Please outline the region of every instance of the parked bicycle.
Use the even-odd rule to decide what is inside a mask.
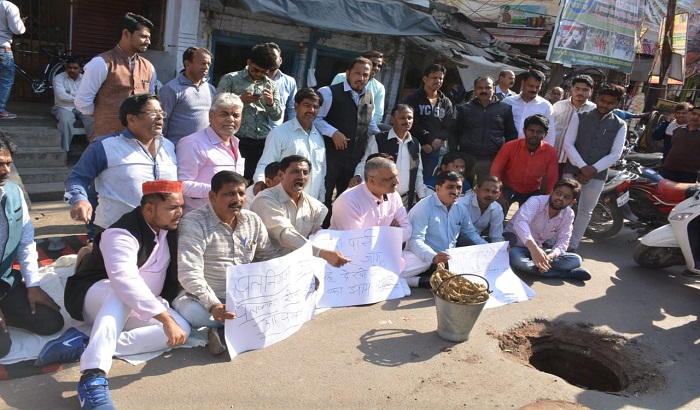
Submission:
[[[39,51],[16,49],[14,47],[25,45],[20,43],[17,43],[13,45],[13,52],[24,54],[40,54],[43,52],[49,56],[48,61],[40,78],[35,78],[22,68],[15,63],[15,70],[30,82],[33,92],[37,94],[41,94],[52,87],[54,78],[58,73],[64,71],[67,63],[68,56],[64,54],[60,45],[55,45],[51,46],[47,45],[41,46]]]

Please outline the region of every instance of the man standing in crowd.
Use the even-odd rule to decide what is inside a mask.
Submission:
[[[493,99],[493,79],[489,77],[480,77],[474,80],[474,98],[469,102],[457,108],[457,118],[455,123],[454,132],[451,136],[449,146],[450,150],[461,152],[466,161],[464,176],[467,183],[473,186],[475,175],[477,180],[482,180],[489,175],[492,162],[503,145],[507,142],[517,139],[519,133],[514,126],[512,108],[511,106]]]
[[[142,197],[141,187],[144,182],[162,179],[177,180],[177,164],[174,145],[162,136],[163,121],[166,115],[162,110],[157,96],[150,94],[139,94],[131,96],[124,100],[119,109],[121,122],[126,128],[121,131],[98,138],[90,144],[68,176],[65,185],[65,198],[72,206],[70,214],[74,220],[89,223],[92,213],[92,207],[86,193],[88,185],[94,181],[99,195],[100,204],[96,209],[95,225],[103,230],[108,228],[122,216],[138,206]]]
[[[366,52],[361,56],[371,61],[372,69],[371,67],[370,78],[366,86],[367,89],[372,92],[374,100],[374,112],[373,117],[374,121],[378,126],[382,123],[384,115],[385,97],[385,88],[382,83],[378,81],[376,77],[382,69],[384,62],[384,54],[375,50],[371,50]],[[338,73],[332,81],[332,85],[344,82],[347,77],[346,73]]]
[[[93,117],[95,121],[95,127],[91,139],[116,132],[123,128],[120,119],[119,107],[126,98],[135,94],[154,93],[157,80],[156,72],[152,64],[141,56],[147,49],[151,42],[151,31],[154,27],[151,21],[142,16],[131,13],[127,13],[119,23],[120,41],[114,48],[95,57],[85,66],[85,73],[75,101],[76,108],[84,114]]]
[[[695,183],[698,179],[698,174],[700,171],[700,106],[693,106],[688,115],[688,124],[684,127],[678,127],[673,131],[672,145],[669,151],[667,158],[661,171],[662,176],[676,182]]]
[[[324,102],[320,109],[314,124],[318,130],[324,137],[326,152],[326,162],[332,166],[327,167],[325,181],[325,198],[324,203],[330,210],[335,190],[337,197],[346,190],[350,180],[354,175],[355,168],[364,154],[369,136],[380,132],[373,118],[374,106],[373,93],[365,87],[369,81],[372,64],[370,60],[360,56],[351,62],[346,73],[346,82],[320,88],[318,92]],[[327,216],[324,226],[328,224]]]
[[[12,343],[8,326],[24,329],[33,333],[46,336],[60,331],[64,325],[64,320],[60,312],[60,308],[49,295],[39,287],[40,279],[37,262],[38,256],[34,239],[34,229],[22,191],[17,185],[9,180],[13,155],[16,148],[15,144],[8,140],[4,133],[0,131],[0,194],[2,210],[0,218],[0,245],[4,251],[0,263],[0,359],[10,352]],[[75,350],[71,358],[75,361],[82,352],[82,348]],[[19,263],[19,270],[12,268],[16,259]],[[84,342],[80,340],[81,348]]]
[[[555,122],[554,124],[556,136],[554,146],[558,151],[559,175],[561,177],[566,160],[566,153],[564,149],[564,139],[573,115],[577,113],[583,113],[595,109],[595,104],[589,100],[593,90],[594,82],[590,76],[584,74],[575,76],[571,80],[571,96],[565,100],[560,101],[553,105],[554,118]]]
[[[578,209],[568,250],[577,254],[579,244],[583,236],[606,180],[608,168],[612,166],[620,158],[624,145],[627,128],[626,123],[612,112],[624,96],[624,88],[612,84],[601,89],[596,100],[596,109],[583,113],[573,115],[565,136],[564,146],[568,159],[563,172],[564,178],[575,178],[582,186],[580,198],[578,202]]]
[[[218,355],[226,350],[224,331],[225,320],[235,318],[235,314],[227,310],[224,303],[226,299],[226,268],[232,265],[239,265],[277,257],[277,249],[270,241],[265,227],[261,219],[255,213],[242,209],[246,196],[247,181],[242,175],[226,170],[216,173],[211,181],[211,190],[209,194],[209,203],[191,212],[182,219],[179,230],[178,255],[178,278],[183,289],[173,303],[174,308],[194,327],[209,327],[208,338],[208,349],[211,354]]]
[[[105,231],[97,234],[94,247],[76,265],[76,273],[67,280],[65,291],[66,308],[73,318],[93,325],[90,340],[81,357],[80,369],[82,373],[78,387],[78,398],[83,409],[114,409],[106,376],[112,366],[112,355],[130,355],[157,351],[184,344],[190,332],[190,324],[168,305],[177,294],[177,229],[182,213],[181,182],[157,180],[143,183],[140,206],[122,216]]]
[[[560,87],[554,87],[550,92],[550,96],[548,100],[552,105],[562,100],[564,94],[564,90]]]
[[[511,89],[515,82],[515,75],[513,71],[507,70],[499,72],[498,83],[495,88],[495,96],[496,100],[500,101],[508,97],[517,95]]]
[[[506,226],[504,235],[511,243],[509,254],[510,264],[513,270],[551,278],[577,279],[583,281],[588,280],[592,277],[588,271],[581,267],[582,261],[579,255],[566,252],[572,232],[572,223],[575,215],[571,208],[581,193],[581,186],[576,180],[566,179],[557,182],[551,195],[543,195],[531,197],[516,213]]]
[[[210,107],[216,95],[216,91],[213,85],[206,81],[208,76],[212,58],[211,52],[207,48],[189,47],[184,52],[182,57],[185,70],[161,88],[159,92],[162,108],[168,115],[165,121],[163,135],[176,145],[181,138],[206,128],[209,123],[208,118]]]
[[[226,74],[222,76],[216,89],[218,93],[233,93],[239,96],[244,104],[240,129],[237,133],[241,155],[245,160],[245,168],[244,177],[250,181],[253,177],[257,164],[263,152],[265,144],[265,139],[270,131],[270,120],[277,121],[283,118],[283,108],[278,87],[275,82],[266,76],[277,67],[278,56],[275,49],[268,44],[258,44],[252,48],[246,67],[242,70]]]
[[[423,273],[431,273],[439,262],[447,264],[450,258],[446,251],[451,248],[456,247],[458,237],[464,238],[467,245],[488,243],[479,236],[474,227],[467,207],[462,203],[457,201],[462,190],[462,176],[453,171],[438,173],[436,181],[436,192],[414,206],[409,215],[412,232],[402,256],[406,262],[406,269],[400,275],[406,278],[410,287],[426,287],[429,282],[429,277],[418,278]]]
[[[239,151],[239,140],[234,134],[240,129],[243,106],[241,99],[233,93],[222,93],[217,95],[209,110],[209,126],[195,133],[181,139],[176,148],[179,160],[177,169],[178,180],[183,181],[183,193],[185,200],[185,205],[183,209],[185,215],[209,202],[210,182],[213,176],[220,171],[231,170],[241,173],[244,168],[244,161]]]
[[[534,114],[540,114],[546,116],[550,124],[554,123],[552,104],[538,94],[545,79],[545,75],[541,72],[537,70],[530,70],[525,73],[521,82],[521,91],[519,95],[507,97],[502,101],[512,106],[512,110],[515,127],[518,131],[518,138],[524,138],[524,123],[525,119]],[[554,129],[550,128],[549,132],[544,140],[552,146],[556,139],[556,134]]]
[[[454,120],[454,111],[451,101],[440,91],[447,71],[443,65],[433,64],[424,69],[423,87],[407,97],[404,102],[412,107],[414,112],[414,119],[413,134],[418,140],[422,147],[421,157],[423,168],[423,180],[430,178],[438,164],[441,149],[443,145],[450,137],[452,133]]]
[[[280,184],[259,193],[250,209],[261,218],[273,244],[279,248],[282,256],[304,246],[308,241],[309,236],[320,230],[328,210],[321,202],[304,192],[305,187],[308,182],[312,165],[309,160],[299,155],[291,155],[282,159],[279,165]],[[331,266],[339,267],[350,261],[339,250],[325,249],[312,245],[313,255],[327,261]]]
[[[525,119],[525,138],[506,143],[496,156],[490,170],[490,174],[499,178],[503,183],[503,196],[501,200],[504,214],[506,215],[512,203],[517,202],[520,206],[531,196],[541,194],[550,194],[558,179],[557,150],[542,140],[549,130],[549,123],[546,117],[536,114]]]
[[[349,186],[353,187],[361,183],[367,158],[376,153],[390,154],[397,166],[399,182],[397,189],[405,207],[408,211],[418,199],[426,197],[429,193],[423,181],[423,172],[420,154],[420,143],[412,138],[410,131],[413,123],[413,109],[408,104],[399,104],[392,110],[390,120],[393,128],[389,131],[377,134],[370,139],[363,159],[355,169],[355,175]]]
[[[60,73],[55,76],[53,81],[54,101],[55,105],[52,108],[52,113],[56,118],[58,122],[57,126],[61,134],[62,148],[68,153],[74,132],[74,124],[78,119],[82,123],[88,138],[92,136],[94,125],[94,119],[82,113],[75,108],[74,101],[82,81],[81,66],[78,58],[74,57],[69,57],[66,64],[65,72]]]
[[[263,154],[258,163],[254,177],[255,185],[254,194],[266,187],[265,167],[272,162],[278,162],[289,155],[301,155],[310,162],[310,171],[309,180],[304,191],[309,195],[321,201],[325,200],[326,148],[323,138],[314,125],[314,121],[319,113],[319,109],[323,102],[322,96],[311,88],[301,88],[294,97],[294,117],[280,126],[273,129],[267,137]],[[247,201],[252,201],[250,195]]]
[[[15,75],[15,70],[13,54],[11,48],[13,35],[20,35],[25,33],[26,29],[24,23],[24,19],[20,18],[20,13],[18,7],[10,1],[5,0],[0,2],[0,119],[13,119],[18,116],[7,111],[6,105],[9,98],[14,81]]]
[[[280,99],[283,112],[281,118],[277,120],[270,119],[269,124],[272,129],[295,117],[295,111],[294,107],[295,101],[295,96],[297,92],[297,86],[296,81],[293,77],[281,72],[280,68],[282,64],[281,51],[280,47],[276,43],[267,43],[274,51],[277,57],[277,61],[276,68],[271,69],[268,77],[274,81],[278,87],[280,95]]]
[[[673,133],[676,128],[682,127],[687,125],[690,111],[692,107],[691,103],[684,102],[676,105],[673,115],[663,120],[653,132],[652,137],[655,140],[663,140],[663,158],[664,162],[671,148]]]
[[[378,226],[392,226],[401,228],[403,232],[403,242],[407,241],[411,234],[411,226],[407,216],[407,213],[400,196],[396,191],[399,182],[396,164],[391,160],[376,153],[377,156],[369,159],[366,163],[364,173],[364,182],[346,191],[337,198],[333,204],[333,213],[331,220],[330,229],[339,230],[350,230],[360,228]]]

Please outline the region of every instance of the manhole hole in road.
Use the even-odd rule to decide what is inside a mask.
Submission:
[[[587,324],[568,324],[537,320],[525,323],[498,337],[501,349],[510,358],[522,364],[528,364],[540,371],[558,376],[573,385],[586,389],[625,395],[641,394],[662,386],[664,378],[649,363],[649,353],[643,351],[634,340],[630,341],[622,336],[595,331]]]

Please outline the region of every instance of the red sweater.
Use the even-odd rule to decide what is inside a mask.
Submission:
[[[501,179],[503,183],[518,193],[525,194],[540,190],[544,176],[546,182],[544,194],[550,194],[558,178],[558,153],[555,148],[543,141],[534,153],[530,152],[526,145],[526,138],[508,142],[501,148],[494,160],[490,171],[491,175],[496,176]]]

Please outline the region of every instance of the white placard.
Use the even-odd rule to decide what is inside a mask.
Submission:
[[[313,257],[311,246],[308,242],[304,247],[282,257],[262,262],[231,266],[227,270],[227,281],[226,304],[227,310],[235,312],[236,319],[226,321],[225,328],[227,346],[231,357],[248,350],[260,349],[285,339],[294,333],[307,321],[313,318],[315,309],[314,272],[321,272],[320,267],[325,261]]]
[[[398,276],[402,268],[401,254],[402,230],[396,227],[382,226],[344,231],[326,230],[319,231],[311,240],[317,247],[340,250],[351,261],[338,269],[326,264],[319,292],[318,308],[362,305],[406,296],[399,281],[405,281]]]
[[[449,270],[454,273],[466,273],[478,275],[487,279],[493,292],[484,308],[490,308],[512,303],[529,300],[537,294],[528,286],[510,269],[507,242],[498,242],[489,244],[469,246],[449,249],[447,253],[451,256],[449,263]]]

